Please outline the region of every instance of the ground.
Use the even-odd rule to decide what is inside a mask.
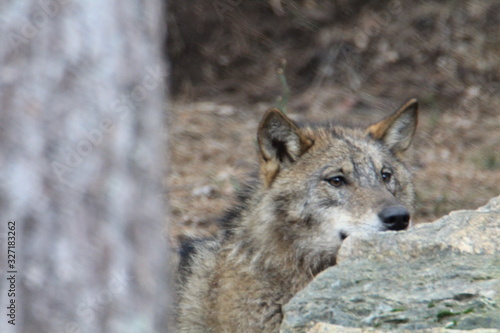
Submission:
[[[180,2],[172,5],[169,30],[168,52],[172,62],[172,102],[170,106],[169,123],[170,170],[167,185],[171,216],[168,222],[174,243],[179,235],[207,235],[216,232],[216,219],[232,204],[235,192],[257,166],[255,138],[257,124],[266,109],[273,106],[284,108],[295,120],[336,121],[367,125],[382,118],[410,98],[415,97],[420,101],[420,120],[408,161],[415,176],[417,199],[416,223],[429,222],[453,210],[478,208],[500,192],[500,4],[496,1],[462,1],[459,6],[453,1],[312,1],[197,1],[187,4]]]

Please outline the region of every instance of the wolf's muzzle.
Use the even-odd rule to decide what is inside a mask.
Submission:
[[[403,206],[399,205],[400,206],[389,206],[382,209],[378,214],[380,219],[388,230],[403,230],[407,228],[409,224],[410,219],[410,215],[407,209]]]

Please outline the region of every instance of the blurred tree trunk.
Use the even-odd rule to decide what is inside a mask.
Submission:
[[[54,0],[17,0],[0,3],[1,30],[0,41],[0,234],[0,309],[0,332],[165,332],[169,300],[167,289],[167,244],[163,231],[165,218],[162,184],[165,161],[165,126],[164,122],[166,69],[161,59],[164,36],[163,0],[110,0],[88,1]],[[9,221],[15,221],[15,264],[6,267],[8,247],[12,240],[7,241]],[[7,316],[13,298],[15,306],[15,326],[8,322],[12,317]],[[12,287],[13,274],[15,296],[11,297],[9,291]]]

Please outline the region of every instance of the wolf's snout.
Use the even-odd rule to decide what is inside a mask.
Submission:
[[[405,207],[401,206],[391,206],[383,208],[378,215],[381,220],[385,226],[389,230],[403,230],[407,228],[409,224],[410,219],[410,215],[408,211]]]

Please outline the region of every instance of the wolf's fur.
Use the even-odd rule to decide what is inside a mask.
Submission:
[[[178,319],[179,332],[277,332],[282,319],[282,307],[319,272],[336,263],[336,255],[344,238],[356,231],[377,231],[406,229],[413,205],[414,197],[410,174],[400,158],[412,140],[417,120],[417,101],[411,100],[386,119],[365,129],[352,129],[333,126],[299,127],[277,109],[271,109],[264,115],[258,130],[260,169],[260,181],[253,185],[227,220],[225,234],[218,239],[209,239],[189,246],[191,254],[188,260],[183,260]]]

